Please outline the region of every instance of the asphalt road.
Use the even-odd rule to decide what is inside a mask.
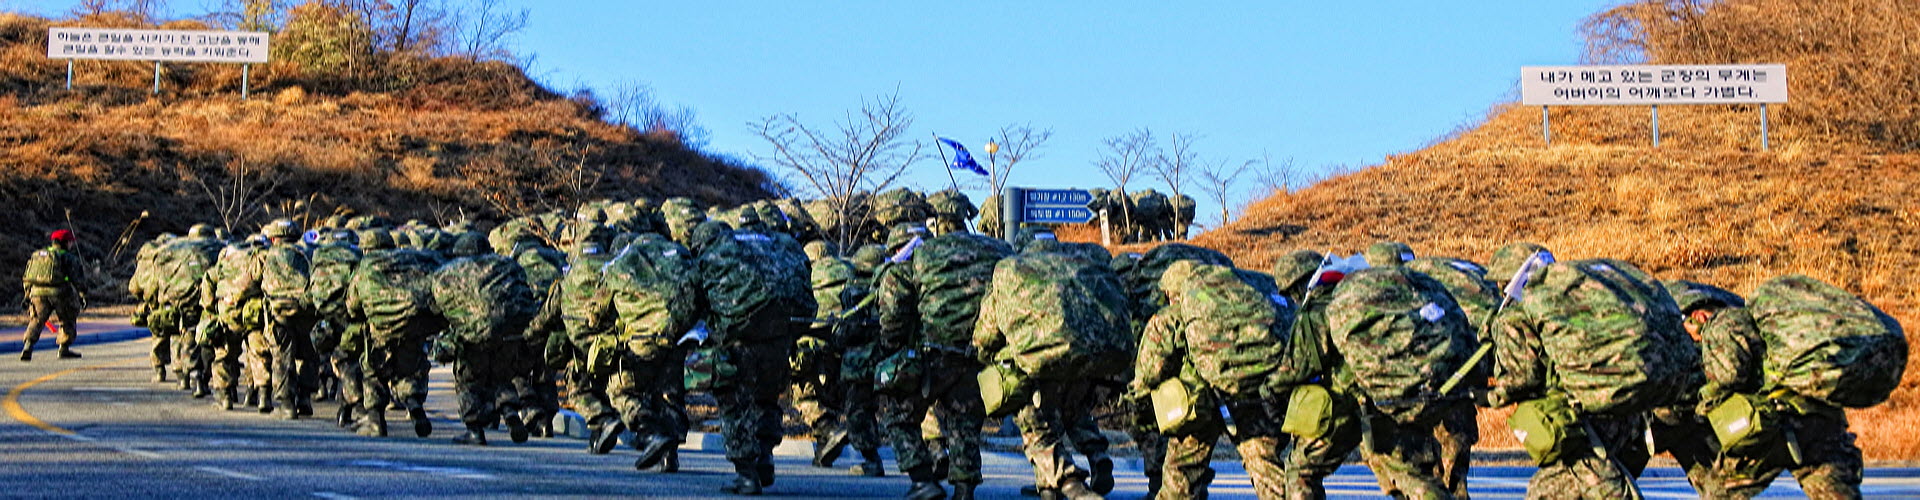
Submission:
[[[583,497],[714,498],[733,475],[716,438],[696,435],[682,450],[683,473],[667,474],[632,470],[633,450],[624,446],[610,455],[587,455],[583,441],[568,438],[538,439],[515,446],[499,434],[486,449],[449,444],[458,429],[452,401],[445,397],[449,372],[436,369],[430,404],[437,431],[428,439],[415,438],[401,417],[392,428],[399,437],[377,439],[354,436],[323,420],[283,421],[243,410],[220,411],[207,400],[194,400],[164,384],[150,383],[145,339],[88,345],[81,360],[57,360],[50,354],[22,364],[9,353],[0,359],[0,385],[7,393],[0,422],[0,498],[64,497],[161,498],[200,497],[271,498]],[[845,475],[851,460],[843,458],[839,471],[809,467],[806,442],[788,441],[776,458],[780,476],[767,495],[790,498],[894,498],[906,490],[909,481],[895,473],[880,480]],[[980,491],[982,498],[1019,498],[1018,487],[1031,481],[1031,469],[1018,454],[991,453],[985,458],[988,480]],[[1531,467],[1480,467],[1470,482],[1475,498],[1522,498]],[[1865,494],[1869,498],[1920,498],[1920,469],[1872,469]],[[1364,467],[1349,466],[1327,482],[1333,498],[1379,498],[1376,482]],[[1693,498],[1678,470],[1655,468],[1641,481],[1649,498]],[[1219,462],[1213,496],[1230,499],[1254,498],[1247,479],[1237,463]],[[1124,464],[1115,498],[1139,498],[1146,485],[1135,464]],[[1766,496],[1788,498],[1802,496],[1790,478],[1781,478]],[[315,413],[331,416],[334,405],[321,402]]]

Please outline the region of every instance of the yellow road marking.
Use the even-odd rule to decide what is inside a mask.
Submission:
[[[41,420],[29,413],[21,406],[19,399],[26,390],[38,385],[75,372],[107,368],[145,360],[145,358],[135,357],[124,360],[97,365],[72,368],[51,373],[32,380],[15,387],[0,402],[0,409],[19,422],[52,433],[66,435],[75,435],[73,431],[53,425]]]

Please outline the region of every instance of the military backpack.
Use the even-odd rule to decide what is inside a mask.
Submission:
[[[637,241],[623,250],[605,266],[604,279],[609,290],[627,348],[634,354],[644,359],[650,359],[670,351],[679,337],[691,329],[698,320],[696,280],[698,268],[689,251],[677,244],[663,239]]]
[[[440,258],[429,252],[410,249],[370,251],[363,258],[355,272],[350,293],[366,318],[369,330],[377,340],[388,342],[399,340],[393,336],[406,333],[407,326],[431,313],[433,296],[430,287],[430,278],[440,265]]]
[[[1433,403],[1426,395],[1433,394],[1478,348],[1464,313],[1440,282],[1404,266],[1368,268],[1346,277],[1337,288],[1327,309],[1330,337],[1357,381],[1358,389],[1374,407],[1403,424],[1431,420]]]
[[[433,273],[431,283],[434,304],[448,323],[450,331],[466,344],[487,344],[520,340],[527,326],[538,311],[538,304],[522,269],[510,259],[495,254],[455,259]]]
[[[1537,322],[1550,376],[1580,409],[1589,413],[1626,414],[1682,403],[1704,383],[1699,348],[1682,330],[1679,308],[1668,292],[1644,272],[1627,263],[1608,258],[1554,263],[1529,283],[1517,308]]]
[[[1790,389],[1799,395],[1846,407],[1863,408],[1886,402],[1892,390],[1900,385],[1910,350],[1899,322],[1868,302],[1841,289],[1800,274],[1775,278],[1761,285],[1749,300],[1748,308],[1765,342],[1765,384]]]

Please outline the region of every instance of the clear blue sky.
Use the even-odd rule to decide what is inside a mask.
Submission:
[[[897,92],[916,118],[914,138],[939,132],[976,150],[1003,124],[1028,123],[1056,132],[1041,157],[1012,174],[1018,186],[1097,187],[1108,183],[1093,165],[1101,139],[1148,126],[1165,142],[1170,133],[1196,134],[1203,158],[1290,158],[1310,173],[1332,165],[1367,166],[1430,141],[1512,96],[1520,65],[1576,63],[1582,47],[1576,28],[1583,18],[1619,0],[1527,0],[1319,2],[1280,1],[1149,2],[1145,1],[959,2],[849,1],[505,1],[531,10],[531,25],[518,41],[519,51],[536,55],[534,74],[563,91],[583,84],[605,90],[627,81],[648,84],[663,101],[692,107],[712,135],[709,150],[746,158],[768,150],[745,124],[775,113],[796,113],[806,122],[826,127],[868,98]],[[908,183],[935,190],[949,183],[937,159],[915,167]],[[0,5],[48,12],[65,10],[73,2],[0,0]],[[1201,221],[1211,225],[1217,210],[1203,200]],[[175,11],[202,10],[194,0],[175,0]],[[1135,179],[1134,189],[1154,183]]]

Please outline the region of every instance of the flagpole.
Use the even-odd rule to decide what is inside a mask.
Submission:
[[[936,147],[942,159],[942,164],[944,168],[949,175],[950,181],[953,188],[956,192],[960,191],[957,185],[957,179],[952,172],[952,165],[948,163],[940,138],[937,133],[933,133]]]

